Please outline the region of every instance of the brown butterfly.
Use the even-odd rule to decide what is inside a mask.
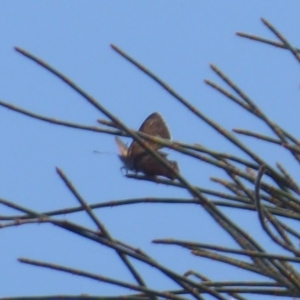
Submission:
[[[123,163],[125,169],[130,170],[137,172],[142,172],[149,176],[153,176],[160,175],[171,179],[175,179],[174,173],[168,169],[142,147],[134,140],[128,148],[118,137],[115,137],[120,152],[119,156]],[[162,117],[159,113],[152,113],[142,124],[138,130],[145,133],[151,135],[166,139],[170,139],[170,133]],[[166,153],[159,151],[156,152],[163,157],[169,164],[174,171],[179,171],[178,167],[177,162],[168,160],[166,159],[167,155]],[[154,142],[150,141],[145,141],[153,150],[157,150],[162,147],[162,146]]]

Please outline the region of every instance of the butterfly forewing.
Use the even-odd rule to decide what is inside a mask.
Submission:
[[[159,113],[152,113],[142,124],[138,130],[142,132],[150,135],[155,136],[166,139],[170,139],[171,138],[170,133],[167,126],[162,117]],[[139,145],[136,141],[133,141],[128,150],[128,155],[131,156],[135,156],[145,151],[145,149]],[[162,146],[154,142],[148,141],[147,140],[147,144],[155,150],[156,150],[162,147]]]
[[[125,168],[128,170],[133,169],[133,157],[129,157],[128,154],[128,148],[122,141],[119,137],[115,136],[115,138],[117,145],[119,149],[119,157],[123,163]]]
[[[122,141],[119,137],[115,136],[115,138],[118,148],[119,148],[120,156],[125,157],[127,156],[128,152],[128,148]]]

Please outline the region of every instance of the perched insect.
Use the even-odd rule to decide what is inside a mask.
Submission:
[[[137,172],[142,172],[148,176],[154,176],[158,175],[170,178],[171,179],[175,179],[174,173],[168,169],[142,147],[134,140],[128,148],[118,137],[114,137],[116,138],[116,142],[119,148],[120,154],[119,156],[123,163],[125,169]],[[144,133],[166,139],[170,139],[170,133],[161,115],[157,113],[152,113],[142,124],[139,130]],[[177,162],[168,160],[166,159],[167,155],[166,153],[159,151],[156,152],[163,157],[169,164],[174,171],[179,171],[178,167]],[[157,150],[162,147],[162,146],[154,142],[150,141],[145,141],[153,150]]]

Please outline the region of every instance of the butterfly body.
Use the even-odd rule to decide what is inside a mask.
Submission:
[[[158,175],[170,178],[171,179],[175,179],[174,173],[167,168],[162,164],[135,141],[132,142],[129,148],[116,136],[116,142],[119,148],[120,154],[119,156],[124,165],[124,167],[127,171],[130,170],[136,172],[142,172],[148,176],[154,176]],[[139,129],[139,131],[155,136],[166,139],[170,139],[170,133],[161,115],[157,113],[153,113],[145,120]],[[173,161],[166,160],[167,154],[161,151],[155,151],[160,155],[168,162],[171,168],[175,171],[179,171],[177,163]],[[162,146],[154,142],[150,141],[143,141],[154,150],[157,150],[162,147]]]

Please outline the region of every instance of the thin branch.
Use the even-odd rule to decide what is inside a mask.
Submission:
[[[291,52],[299,63],[300,63],[300,58],[299,53],[288,41],[273,25],[263,18],[261,19],[264,24],[265,25],[267,26],[269,30],[273,32],[281,41],[286,48],[291,51]]]
[[[66,267],[59,265],[44,262],[22,258],[17,259],[22,263],[50,269],[68,273],[75,275],[84,277],[103,282],[109,283],[117,286],[122,287],[141,292],[143,292],[148,295],[165,297],[168,299],[183,300],[183,298],[164,292],[160,293],[159,291],[150,289],[140,285],[139,286],[128,283],[96,274],[94,274],[80,270]]]
[[[68,179],[64,173],[58,168],[57,167],[57,172],[68,188],[72,193],[87,213],[88,215],[98,228],[103,236],[113,242],[113,240],[107,229],[106,229],[104,225],[93,212],[91,208],[88,206],[86,202],[78,192],[73,185]],[[135,279],[139,284],[140,285],[145,287],[146,285],[141,276],[133,266],[128,259],[122,252],[117,250],[117,253],[123,262],[131,273]],[[149,295],[151,299],[153,295]]]

